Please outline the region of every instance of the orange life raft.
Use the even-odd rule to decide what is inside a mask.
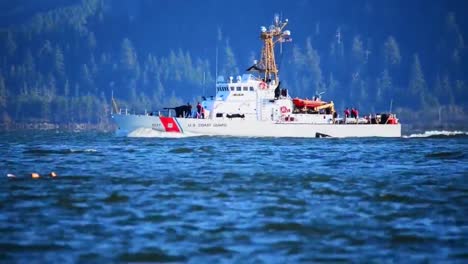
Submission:
[[[309,108],[313,108],[326,104],[326,102],[318,100],[308,100],[296,98],[293,99],[293,103],[296,107],[301,108],[305,108],[303,107]]]

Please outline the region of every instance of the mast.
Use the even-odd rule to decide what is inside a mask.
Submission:
[[[278,15],[275,15],[274,20],[274,25],[271,25],[268,30],[263,25],[261,28],[261,32],[260,37],[263,42],[263,45],[261,59],[258,65],[264,74],[265,80],[275,80],[276,83],[279,83],[278,73],[278,69],[276,64],[275,57],[274,48],[276,43],[280,42],[280,43],[292,41],[290,37],[291,33],[289,30],[284,30],[284,29],[288,23],[288,19],[285,19],[285,22],[281,21]]]

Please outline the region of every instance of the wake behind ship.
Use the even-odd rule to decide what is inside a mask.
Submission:
[[[275,57],[275,44],[291,41],[291,32],[285,29],[289,20],[282,21],[276,16],[273,23],[269,28],[261,27],[260,39],[264,42],[260,60],[247,69],[247,73],[241,76],[225,78],[219,75],[216,80],[216,95],[205,99],[195,107],[188,105],[171,108],[164,113],[129,114],[115,108],[116,112],[112,116],[118,127],[116,133],[120,135],[137,136],[139,131],[149,130],[158,132],[158,136],[164,137],[177,135],[200,136],[278,137],[401,137],[401,126],[395,115],[391,113],[385,113],[361,118],[354,112],[339,119],[332,101],[323,101],[318,96],[311,100],[291,97],[287,89],[282,89]]]

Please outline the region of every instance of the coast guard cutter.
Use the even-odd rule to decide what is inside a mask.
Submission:
[[[273,23],[269,28],[261,27],[260,38],[263,43],[261,59],[248,69],[245,75],[225,78],[218,75],[216,82],[216,95],[210,98],[206,98],[196,107],[185,106],[177,107],[173,111],[139,114],[130,114],[126,111],[118,110],[114,101],[114,107],[116,111],[112,116],[117,125],[117,134],[124,135],[134,135],[137,130],[149,130],[157,132],[161,136],[178,134],[196,136],[278,137],[401,137],[401,126],[395,115],[390,113],[369,116],[365,118],[353,117],[338,118],[335,109],[333,101],[322,101],[319,97],[311,100],[290,97],[288,90],[282,88],[275,59],[275,44],[291,41],[291,32],[285,29],[289,20],[282,21],[276,16]]]

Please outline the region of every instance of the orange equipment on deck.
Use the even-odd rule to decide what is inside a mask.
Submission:
[[[308,100],[296,98],[295,98],[292,100],[295,106],[299,108],[305,108],[303,107],[309,108],[313,108],[326,104],[326,102],[318,100],[319,101],[313,100]]]

